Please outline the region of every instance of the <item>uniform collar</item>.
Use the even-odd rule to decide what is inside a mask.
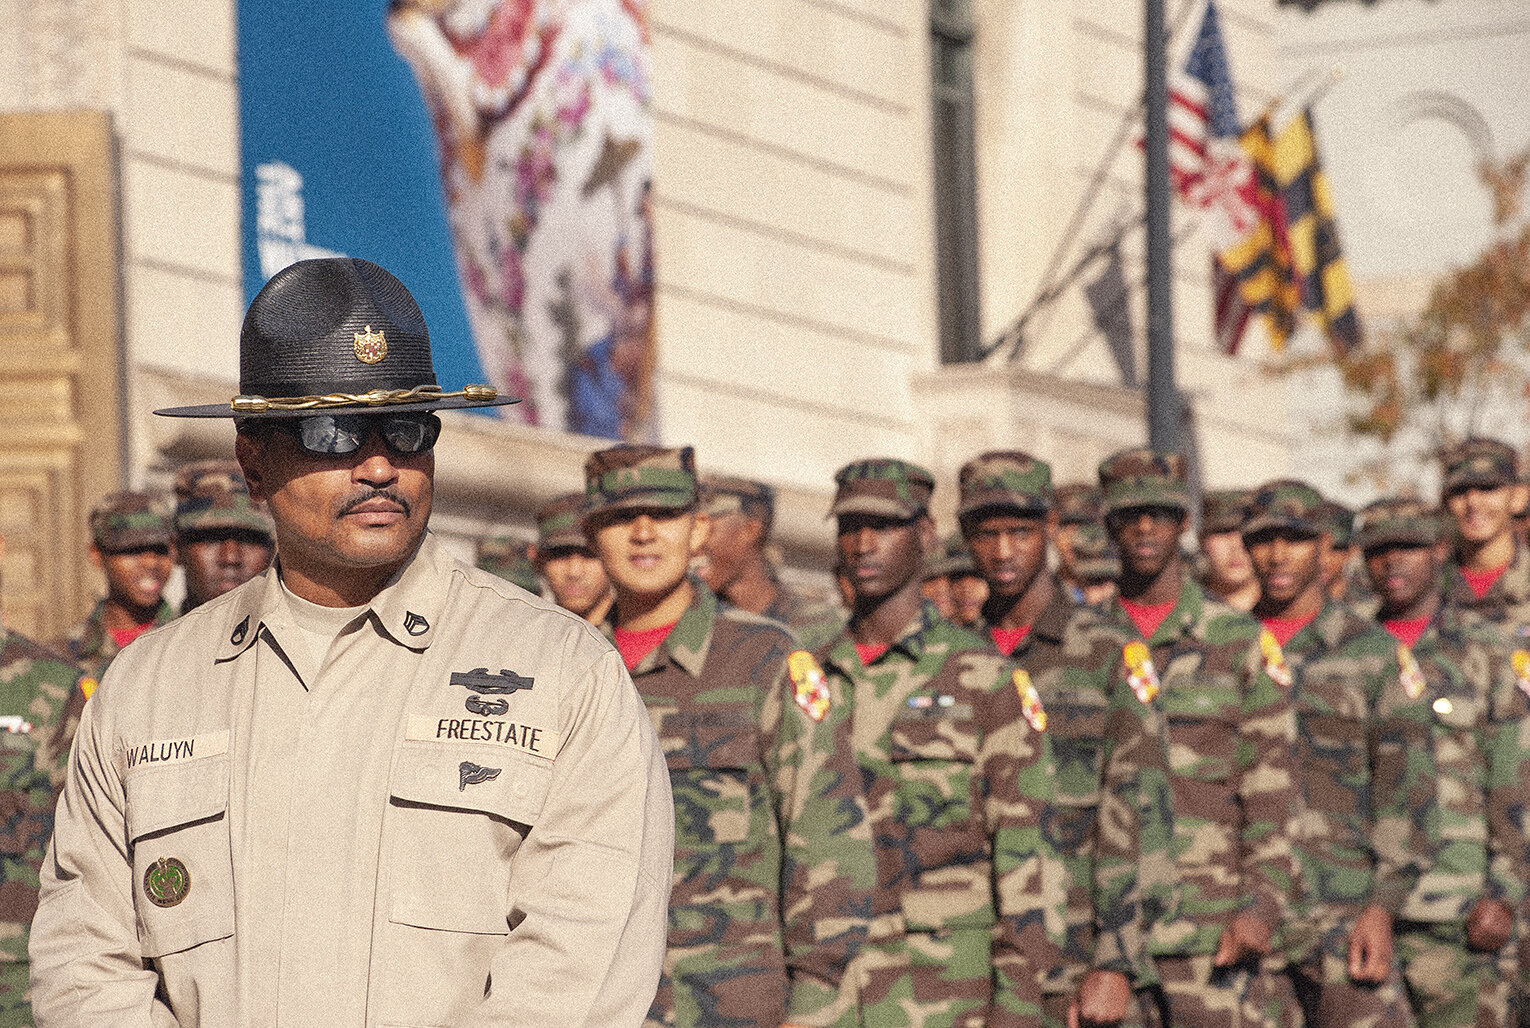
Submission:
[[[698,679],[702,674],[712,639],[719,605],[717,597],[698,577],[691,575],[689,580],[694,592],[693,599],[664,640],[640,661],[632,673],[637,675],[657,668],[664,654],[693,677]]]
[[[924,599],[918,612],[904,627],[882,655],[871,663],[876,664],[895,651],[900,651],[914,661],[918,662],[926,647],[926,636],[942,619],[938,611],[930,601]],[[848,671],[861,663],[848,624],[828,651],[828,660],[836,664],[843,670]]]
[[[449,590],[450,558],[428,529],[418,550],[370,602],[367,608],[384,635],[403,647],[422,653],[432,642]],[[222,618],[223,624],[214,661],[223,662],[239,656],[255,642],[262,628],[273,626],[289,627],[279,574],[279,558],[262,575],[233,591]]]
[[[1182,572],[1181,590],[1173,608],[1154,632],[1152,639],[1144,640],[1151,646],[1167,642],[1171,634],[1184,634],[1199,641],[1203,639],[1204,627],[1201,623],[1206,600],[1201,588],[1191,575]],[[1117,595],[1110,601],[1115,619],[1121,624],[1135,632],[1136,628]]]

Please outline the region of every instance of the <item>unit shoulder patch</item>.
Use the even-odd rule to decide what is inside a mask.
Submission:
[[[1420,666],[1407,644],[1398,644],[1397,653],[1402,688],[1409,699],[1418,699],[1423,695],[1427,684]]]
[[[831,696],[826,675],[812,654],[805,650],[797,650],[788,655],[787,661],[788,673],[793,685],[794,700],[814,722],[822,721],[831,708]]]
[[[1123,646],[1123,660],[1126,664],[1128,675],[1128,683],[1136,697],[1144,704],[1150,704],[1160,691],[1160,682],[1148,647],[1143,641],[1133,641]]]
[[[1260,631],[1259,645],[1263,662],[1263,669],[1268,677],[1283,689],[1291,686],[1293,678],[1279,641],[1270,629],[1265,628]]]
[[[1035,731],[1044,732],[1047,726],[1047,715],[1038,692],[1028,672],[1023,669],[1015,669],[1012,674],[1013,685],[1020,700],[1022,714]]]

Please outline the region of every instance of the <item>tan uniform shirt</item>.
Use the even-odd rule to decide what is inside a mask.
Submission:
[[[673,846],[672,803],[664,761],[643,706],[615,652],[584,622],[506,583],[454,561],[428,536],[415,558],[332,643],[317,673],[306,681],[283,650],[305,647],[274,570],[151,634],[120,656],[84,715],[60,804],[32,940],[34,1006],[38,1025],[381,1026],[639,1025],[654,994],[662,958]]]

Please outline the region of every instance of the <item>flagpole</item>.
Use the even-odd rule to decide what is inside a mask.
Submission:
[[[1175,378],[1173,340],[1170,216],[1167,111],[1167,63],[1165,23],[1165,0],[1145,0],[1145,167],[1147,259],[1147,324],[1148,378],[1146,395],[1149,446],[1158,451],[1179,451],[1179,403]]]

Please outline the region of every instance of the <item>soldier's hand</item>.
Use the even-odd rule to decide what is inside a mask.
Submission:
[[[1351,932],[1348,957],[1350,977],[1355,981],[1378,984],[1386,980],[1393,958],[1392,916],[1379,907],[1367,906],[1358,917]]]
[[[1473,904],[1466,920],[1466,934],[1468,945],[1479,952],[1496,952],[1504,947],[1511,937],[1513,917],[1508,907],[1502,901],[1491,899],[1480,899]]]
[[[1077,996],[1069,1008],[1068,1021],[1069,1028],[1086,1028],[1093,1025],[1108,1025],[1118,1023],[1126,1018],[1133,996],[1129,980],[1120,972],[1095,969],[1088,973],[1080,985]]]
[[[1213,963],[1217,967],[1226,967],[1251,959],[1268,955],[1271,948],[1271,929],[1262,918],[1250,911],[1244,911],[1234,917],[1222,933]]]

